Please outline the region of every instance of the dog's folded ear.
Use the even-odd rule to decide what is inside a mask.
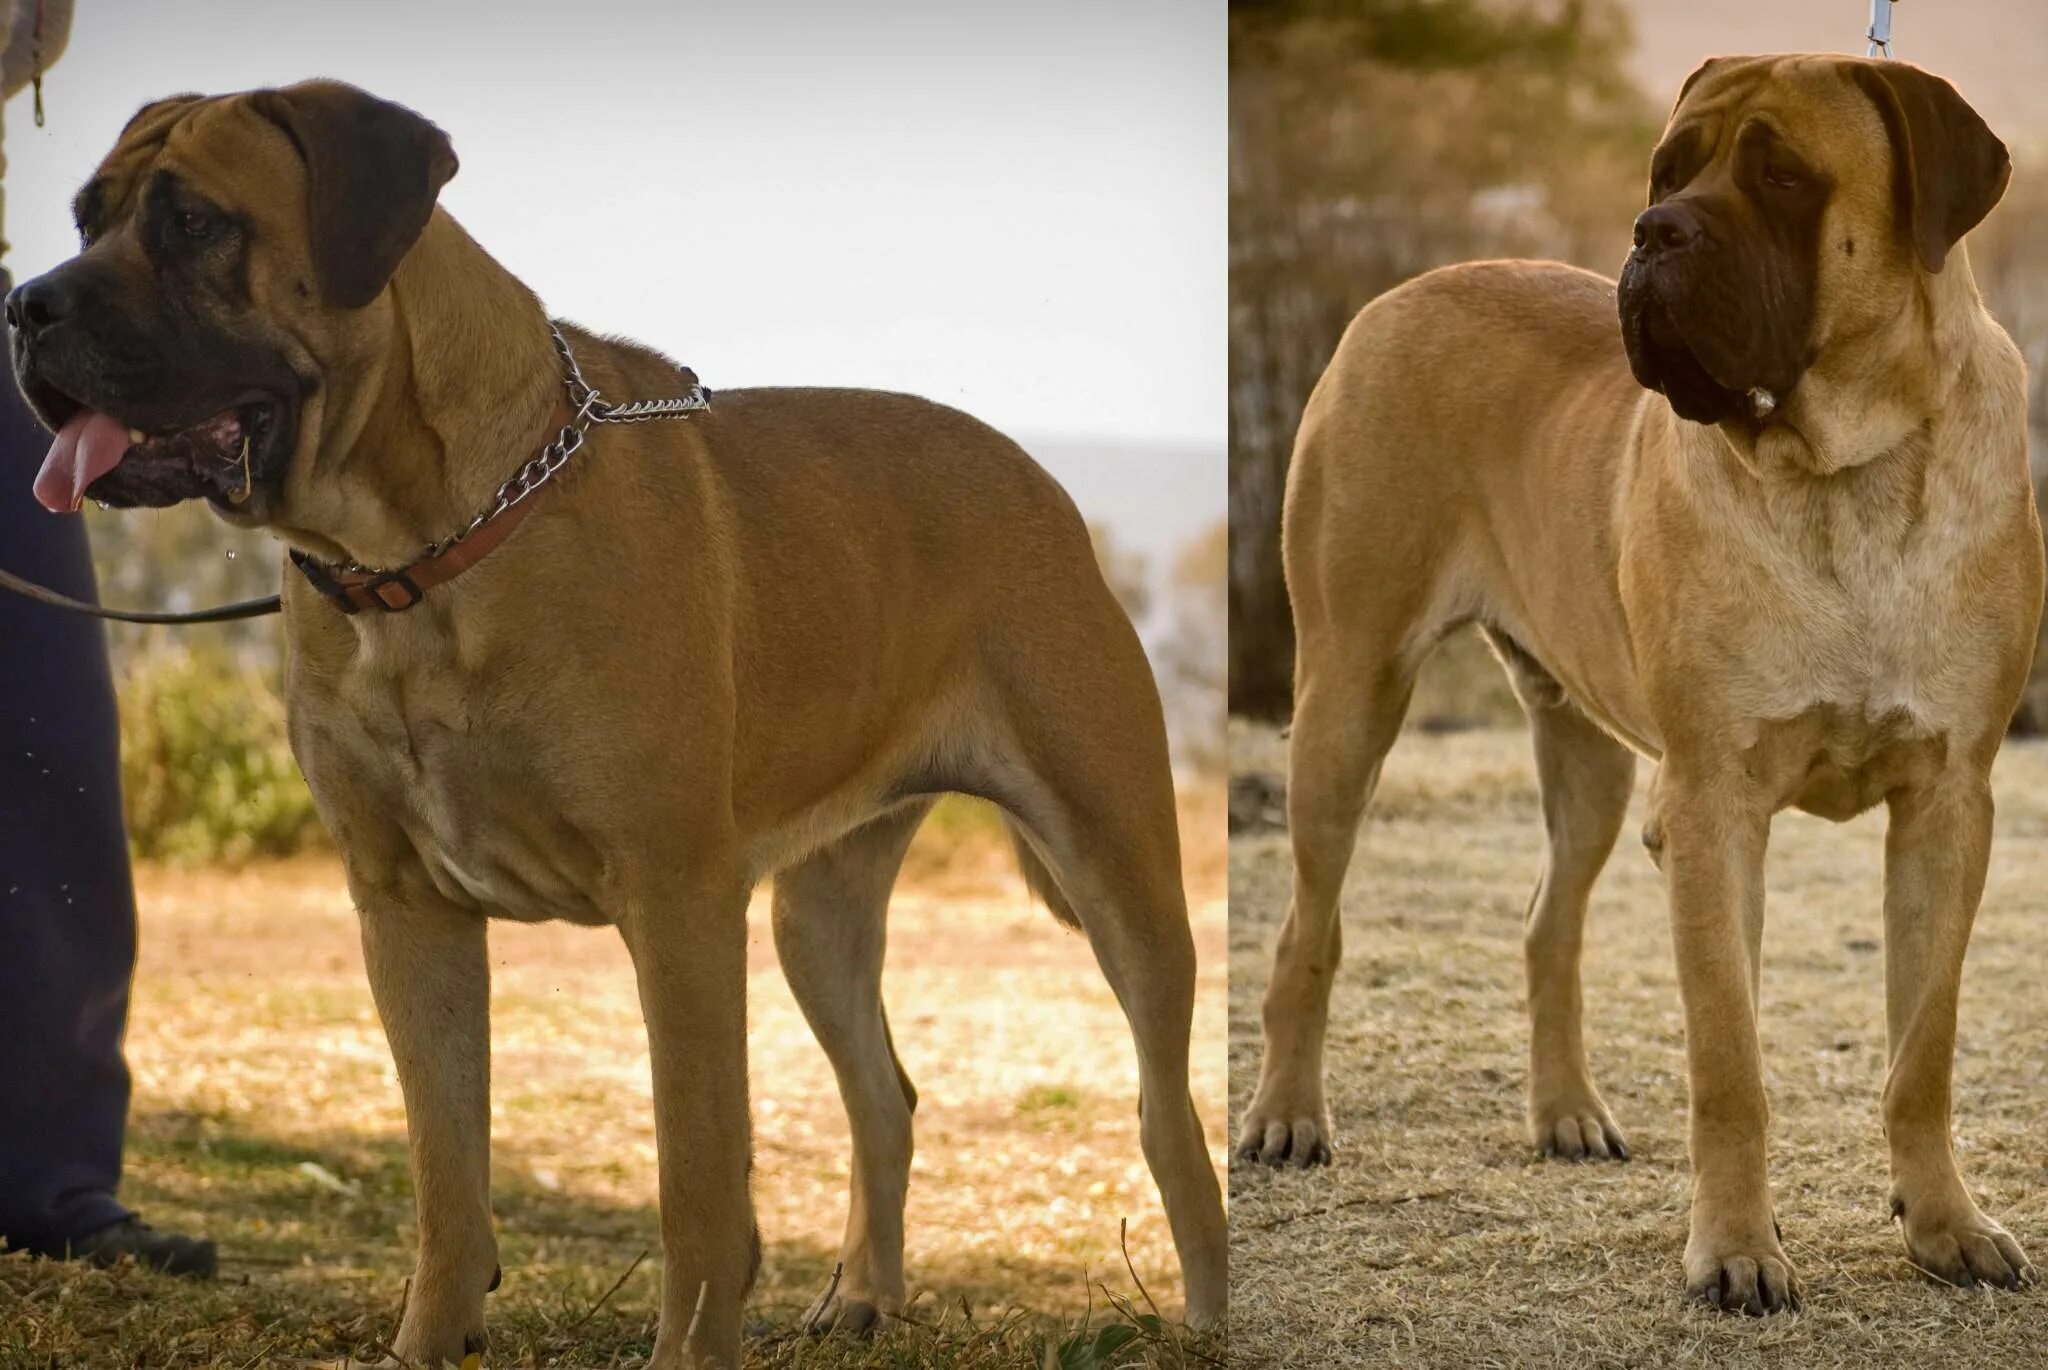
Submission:
[[[1928,272],[1940,271],[1951,248],[1984,218],[2001,199],[2012,172],[2007,148],[1949,82],[1905,63],[1885,60],[1853,63],[1851,73],[1876,104],[1886,125],[1892,147],[1898,219]]]
[[[416,112],[343,83],[323,81],[251,93],[252,107],[290,135],[308,169],[307,221],[315,272],[323,298],[335,306],[358,309],[375,299],[426,226],[441,187],[456,173],[458,162],[446,133]]]

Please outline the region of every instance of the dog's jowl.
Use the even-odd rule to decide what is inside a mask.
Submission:
[[[665,420],[608,424],[604,403],[698,396],[690,375],[648,349],[559,324],[435,202],[458,164],[447,137],[422,116],[339,83],[313,84],[145,106],[76,198],[84,250],[8,299],[17,379],[57,436],[34,488],[51,508],[209,501],[228,521],[275,530],[295,553],[286,574],[287,702],[293,747],[342,854],[408,1115],[419,1224],[419,1262],[391,1348],[412,1364],[456,1363],[479,1345],[499,1263],[490,1210],[486,918],[561,919],[615,926],[631,952],[652,1049],[664,1256],[657,1366],[737,1365],[743,1299],[756,1268],[746,1047],[746,910],[753,885],[774,877],[773,935],[786,973],[839,1078],[857,1157],[840,1272],[808,1316],[816,1327],[862,1328],[899,1307],[914,1090],[897,1062],[880,996],[884,909],[908,841],[938,794],[965,791],[1002,808],[1032,886],[1059,918],[1084,930],[1129,1021],[1140,1061],[1142,1142],[1179,1250],[1190,1322],[1217,1323],[1225,1305],[1224,1212],[1187,1083],[1195,974],[1161,704],[1136,634],[1099,573],[1085,524],[1060,488],[1012,442],[963,414],[901,395],[845,390],[723,390]]]
[[[1338,900],[1360,821],[1425,657],[1451,629],[1479,624],[1508,668],[1532,724],[1549,850],[1525,937],[1532,1038],[1528,1122],[1535,1146],[1570,1159],[1627,1157],[1625,1134],[1594,1081],[1581,1032],[1578,958],[1588,894],[1622,827],[1638,755],[1657,765],[1645,838],[1665,878],[1685,1026],[1693,1188],[1683,1284],[1697,1299],[1754,1313],[1796,1307],[1802,1288],[1779,1228],[1766,1172],[1766,1089],[1757,1016],[1766,841],[1774,813],[1792,806],[1836,820],[1888,805],[1883,908],[1888,1065],[1881,1100],[1894,1206],[1912,1262],[1951,1283],[2015,1286],[2033,1277],[2019,1243],[1972,1199],[1950,1141],[1951,1072],[1961,970],[1990,855],[1992,763],[2028,673],[2042,606],[2042,545],[2027,468],[2025,371],[2017,348],[1982,305],[1964,240],[2006,190],[2007,149],[1951,85],[1906,63],[1823,56],[1712,59],[1687,80],[1649,164],[1648,193],[1619,282],[1555,263],[1485,262],[1440,269],[1381,296],[1356,316],[1309,402],[1295,444],[1282,531],[1298,643],[1289,807],[1295,886],[1264,1008],[1264,1061],[1236,1143],[1240,1161],[1309,1165],[1330,1159],[1333,1122],[1323,1094],[1325,1026],[1339,950]]]

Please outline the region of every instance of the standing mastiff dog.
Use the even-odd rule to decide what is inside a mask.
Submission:
[[[980,794],[1006,811],[1032,884],[1060,918],[1085,930],[1137,1039],[1143,1142],[1182,1262],[1190,1322],[1216,1322],[1225,1306],[1224,1213],[1187,1082],[1195,975],[1161,709],[1138,639],[1099,575],[1084,524],[1059,487],[1011,442],[964,415],[906,396],[839,390],[734,390],[688,418],[589,428],[589,390],[564,381],[568,360],[611,403],[677,395],[691,379],[649,349],[564,327],[560,353],[540,303],[434,203],[457,163],[443,132],[410,111],[333,82],[147,105],[77,197],[82,253],[8,297],[18,380],[57,436],[36,488],[52,507],[209,501],[227,520],[274,529],[307,574],[287,573],[288,705],[293,746],[342,853],[409,1118],[421,1248],[395,1350],[413,1363],[457,1361],[483,1341],[485,1294],[498,1280],[489,1196],[486,918],[559,919],[617,926],[633,957],[652,1050],[665,1266],[657,1367],[738,1363],[742,1303],[760,1252],[752,1213],[744,990],[749,889],[775,875],[774,931],[786,976],[838,1074],[856,1157],[841,1276],[809,1314],[814,1327],[863,1326],[903,1299],[902,1227],[915,1093],[895,1056],[880,995],[886,899],[912,833],[939,792]]]
[[[1506,665],[1531,719],[1550,851],[1526,921],[1532,1034],[1529,1124],[1537,1146],[1565,1158],[1625,1158],[1624,1139],[1591,1079],[1582,1042],[1578,960],[1588,892],[1622,824],[1638,752],[1659,763],[1644,840],[1666,875],[1687,1035],[1694,1184],[1684,1282],[1698,1299],[1755,1313],[1795,1306],[1800,1288],[1779,1236],[1766,1176],[1767,1109],[1757,1019],[1766,840],[1772,814],[1790,805],[1841,821],[1883,802],[1890,810],[1884,903],[1889,1066],[1882,1102],[1898,1213],[1912,1260],[1949,1281],[2014,1286],[2032,1277],[2019,1245],[1970,1198],[1950,1144],[1950,1088],[1959,977],[1990,851],[1992,763],[2028,668],[2042,603],[2042,545],[2028,481],[2022,358],[1982,305],[1960,240],[1997,203],[2009,175],[2006,149],[1948,83],[1909,66],[1820,55],[1712,59],[1685,84],[1651,166],[1650,197],[1619,283],[1552,263],[1485,262],[1429,273],[1361,311],[1306,407],[1285,505],[1284,556],[1299,636],[1289,804],[1296,883],[1266,1002],[1263,1073],[1238,1139],[1240,1156],[1306,1165],[1330,1158],[1322,1073],[1327,1001],[1341,950],[1337,901],[1361,816],[1425,655],[1454,627],[1477,623]]]

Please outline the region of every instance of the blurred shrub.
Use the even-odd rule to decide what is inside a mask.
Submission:
[[[1517,727],[1527,720],[1507,675],[1476,626],[1450,634],[1431,655],[1419,672],[1405,725],[1433,733],[1479,727]]]
[[[993,803],[963,794],[948,794],[941,797],[920,829],[920,836],[929,838],[946,850],[981,848],[1007,851],[1009,839],[1001,811]]]
[[[1219,776],[1227,767],[1227,741],[1225,712],[1228,624],[1226,580],[1228,529],[1221,519],[1178,550],[1172,569],[1171,589],[1173,612],[1171,624],[1157,651],[1169,727],[1175,737],[1182,762],[1197,775]]]
[[[85,510],[99,592],[104,602],[129,607],[185,611],[276,592],[283,561],[277,542],[269,533],[229,526],[202,500],[167,508],[103,510],[89,503]],[[281,657],[281,620],[273,616],[214,625],[200,633],[207,643],[222,645],[248,660],[275,661]],[[107,626],[111,653],[119,673],[144,656],[173,645],[183,631],[110,622]]]
[[[222,651],[171,649],[132,657],[119,683],[123,780],[131,846],[138,858],[195,863],[238,863],[254,857],[288,855],[325,841],[324,831],[287,744],[283,708],[273,679]]]
[[[1117,537],[1114,529],[1104,523],[1090,521],[1088,528],[1094,552],[1103,577],[1128,618],[1142,631],[1152,609],[1151,567],[1143,552],[1125,546]]]

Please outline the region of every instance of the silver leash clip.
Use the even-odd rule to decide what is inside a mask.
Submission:
[[[1868,42],[1866,56],[1891,59],[1893,55],[1891,39],[1892,9],[1897,0],[1872,0],[1871,19],[1866,35]]]

